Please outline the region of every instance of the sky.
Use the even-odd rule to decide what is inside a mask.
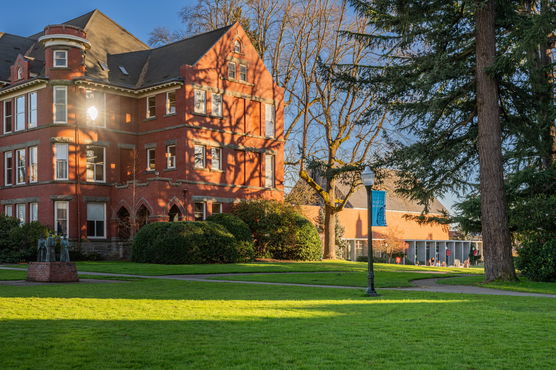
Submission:
[[[11,15],[0,17],[0,31],[27,37],[40,31],[47,25],[61,23],[77,17],[93,10],[98,9],[141,40],[147,44],[149,33],[156,27],[163,26],[173,31],[185,28],[178,15],[178,11],[185,6],[195,5],[197,0],[182,0],[176,1],[160,0],[156,1],[148,0],[96,0],[91,2],[75,0],[58,0],[54,2],[36,0],[2,1],[2,13]],[[453,204],[458,200],[454,194],[448,194],[440,200],[452,212]],[[22,13],[25,16],[17,16]]]
[[[7,16],[0,17],[0,32],[4,32],[23,36],[27,36],[39,32],[47,25],[61,23],[96,9],[98,9],[144,42],[148,42],[149,34],[155,27],[164,26],[171,30],[181,29],[185,27],[179,20],[178,11],[185,6],[194,5],[196,0],[167,1],[163,0],[154,1],[140,0],[100,0],[90,1],[68,0],[58,0],[54,2],[33,0],[2,1],[2,13]]]

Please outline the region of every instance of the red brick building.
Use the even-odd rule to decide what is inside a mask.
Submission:
[[[28,37],[0,33],[0,134],[1,175],[0,200],[3,212],[27,222],[36,220],[68,236],[74,246],[116,257],[125,254],[120,242],[129,239],[142,224],[155,221],[202,219],[211,214],[225,212],[238,200],[253,198],[283,199],[283,89],[277,86],[242,28],[237,24],[195,36],[158,48],[150,48],[96,9],[64,24],[45,26],[44,31]]]

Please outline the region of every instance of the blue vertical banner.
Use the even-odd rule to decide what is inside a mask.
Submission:
[[[372,226],[387,226],[386,221],[385,209],[386,209],[386,191],[378,191],[372,190]]]

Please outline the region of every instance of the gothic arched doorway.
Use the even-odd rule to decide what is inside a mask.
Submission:
[[[122,240],[128,240],[131,235],[131,231],[130,214],[126,208],[122,206],[117,213],[118,225],[118,237]]]
[[[170,209],[168,214],[169,216],[169,221],[172,222],[176,222],[181,220],[182,219],[182,215],[177,205],[173,205]]]
[[[145,225],[148,223],[148,219],[150,215],[149,211],[145,205],[141,205],[141,206],[138,210],[136,216],[136,220],[137,230],[139,230]]]

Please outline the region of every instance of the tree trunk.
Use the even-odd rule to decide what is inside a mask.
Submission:
[[[335,246],[335,239],[336,211],[331,207],[327,205],[325,208],[324,231],[324,248],[323,259],[336,259]]]
[[[511,251],[511,240],[508,225],[504,186],[503,167],[501,143],[501,127],[499,111],[497,86],[495,78],[488,73],[487,69],[494,64],[496,53],[495,16],[496,0],[483,1],[477,0],[476,25],[476,83],[478,122],[478,146],[480,165],[481,222],[484,247],[485,269],[485,281],[502,280],[516,280],[516,276]]]

